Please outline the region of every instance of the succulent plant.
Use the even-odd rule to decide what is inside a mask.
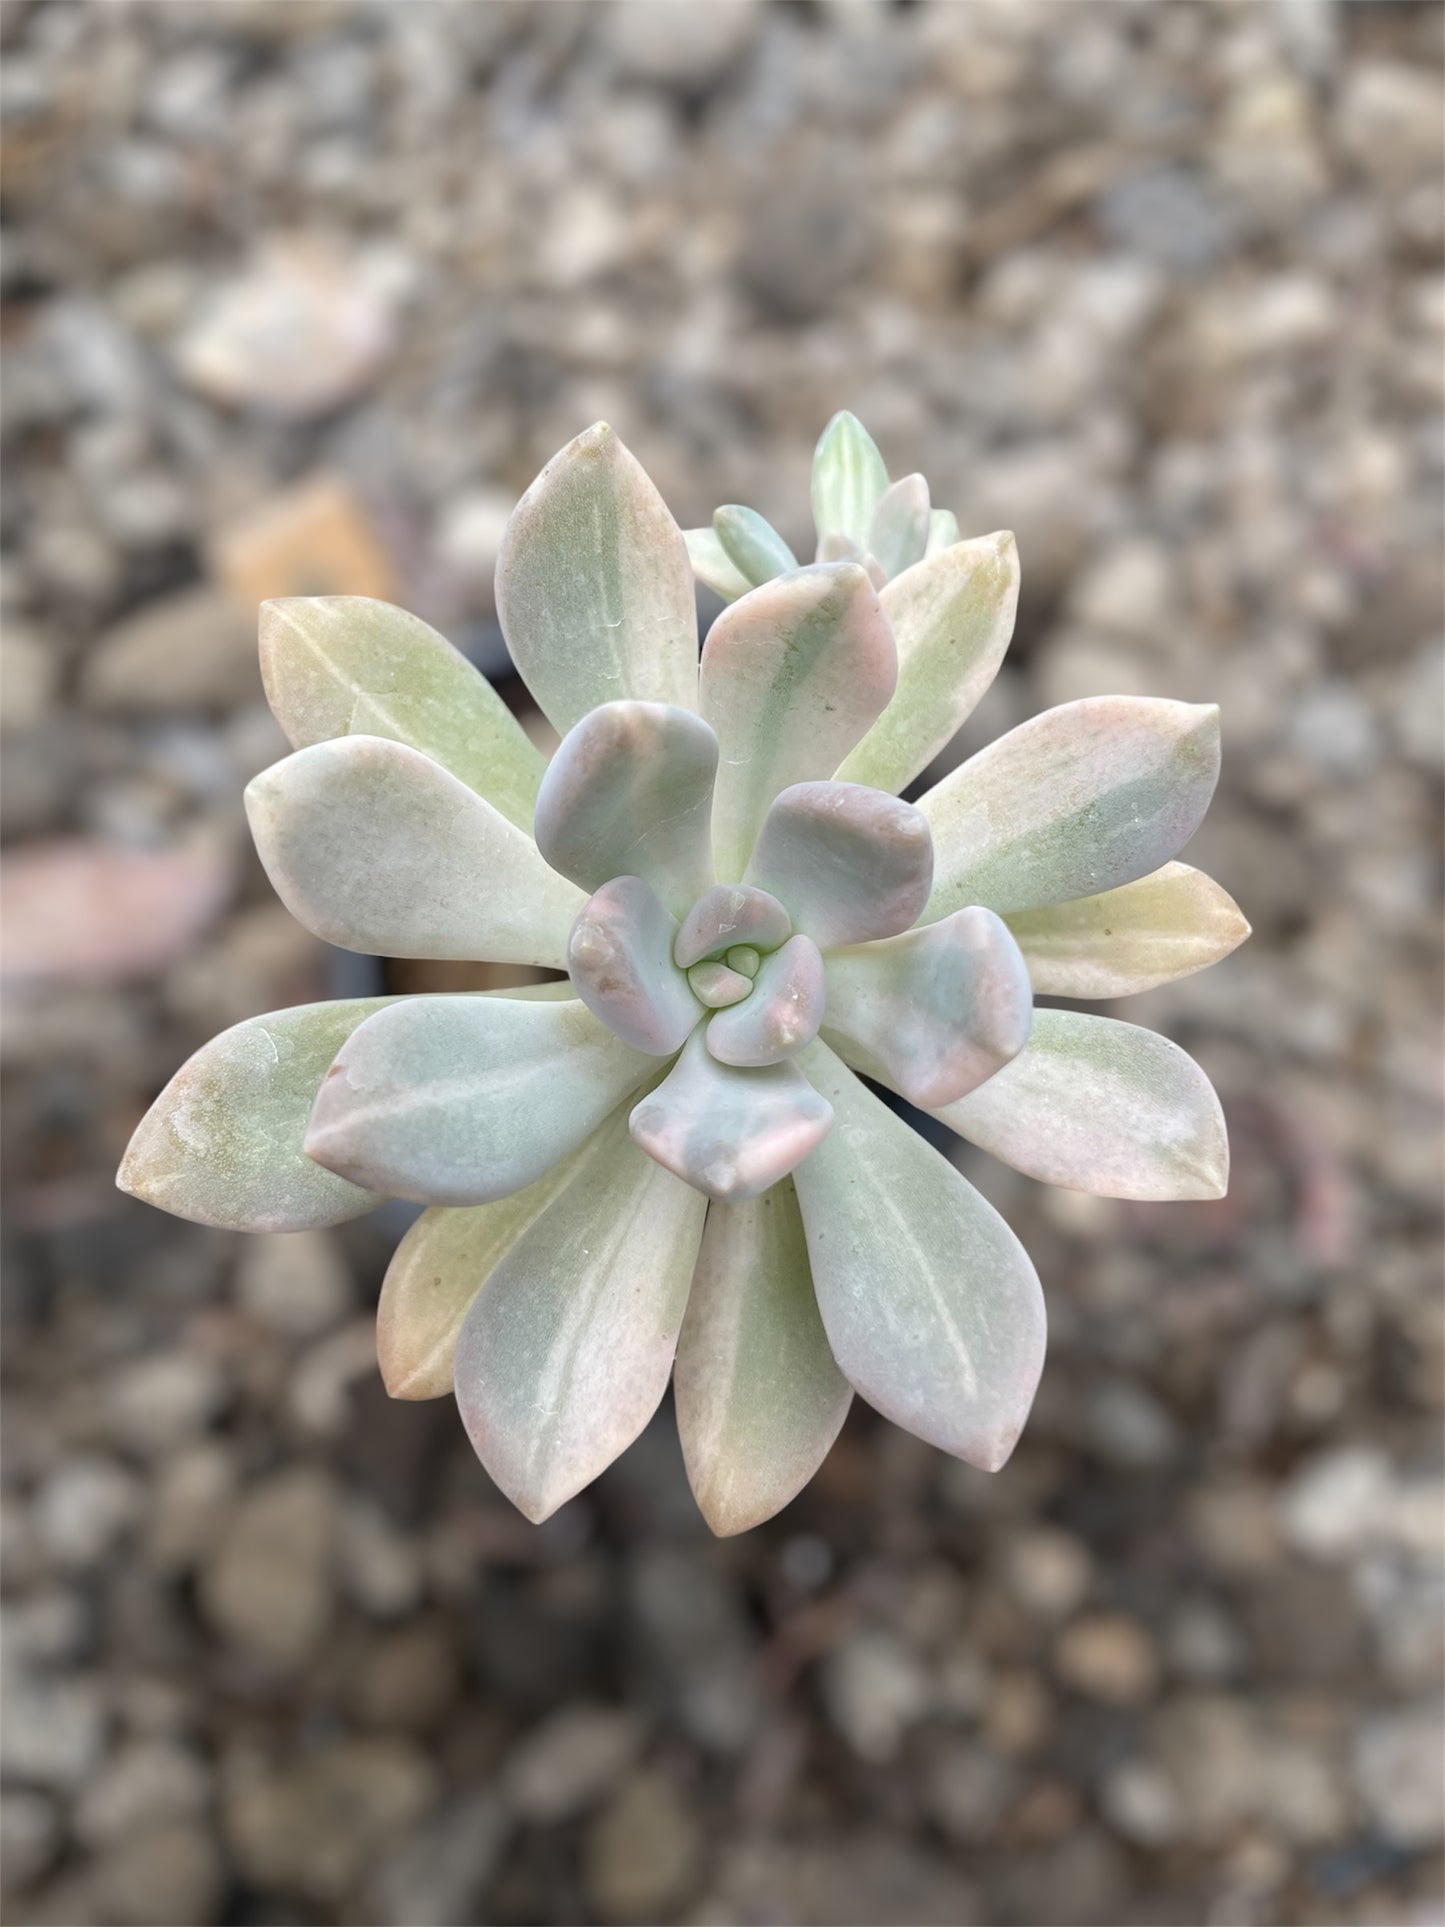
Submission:
[[[567,979],[498,993],[366,998],[276,1011],[231,1028],[185,1063],[138,1127],[119,1175],[124,1189],[205,1224],[260,1231],[334,1225],[394,1196],[425,1204],[389,1266],[378,1311],[380,1369],[396,1397],[455,1396],[479,1457],[521,1511],[539,1521],[587,1484],[641,1432],[672,1378],[692,1489],[715,1532],[741,1531],[787,1504],[830,1450],[855,1391],[897,1424],[980,1467],[1001,1467],[1021,1430],[1042,1368],[1046,1317],[1034,1267],[1001,1216],[865,1077],[1029,1175],[1083,1191],[1137,1199],[1217,1197],[1228,1154],[1218,1100],[1197,1065],[1162,1036],[1101,1016],[1032,1007],[1032,995],[1110,998],[1194,971],[1232,950],[1248,929],[1221,888],[1173,858],[1202,818],[1218,774],[1217,710],[1127,696],[1074,702],[1034,718],[956,768],[915,804],[898,800],[984,693],[1009,641],[1018,581],[1011,537],[958,541],[917,477],[892,486],[862,426],[840,415],[820,442],[813,487],[824,560],[804,568],[750,511],[720,511],[714,533],[741,585],[698,651],[690,549],[646,474],[604,424],[578,437],[545,468],[513,513],[498,566],[498,608],[516,667],[563,740],[547,764],[485,680],[429,626],[398,608],[356,597],[266,603],[260,641],[267,694],[295,752],[253,781],[245,799],[262,862],[285,904],[320,937],[363,953],[549,966]],[[694,531],[692,566],[714,566]]]

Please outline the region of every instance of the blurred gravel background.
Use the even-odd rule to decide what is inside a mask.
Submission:
[[[1424,1927],[1442,1920],[1440,1063],[1442,9],[1302,0],[913,4],[59,2],[4,6],[4,732],[7,1212],[2,1869],[12,1923],[884,1923],[1337,1923]],[[1015,528],[1026,576],[1016,648],[968,743],[1080,693],[1139,691],[1223,702],[1227,771],[1194,857],[1241,900],[1257,936],[1227,965],[1119,1009],[1195,1050],[1231,1112],[1237,1178],[1219,1206],[1131,1206],[1047,1191],[967,1157],[1035,1255],[1051,1305],[1052,1354],[1030,1431],[1000,1477],[956,1466],[857,1409],[821,1477],[783,1517],[737,1542],[712,1542],[693,1513],[668,1412],[592,1492],[533,1530],[490,1489],[449,1406],[389,1406],[375,1375],[370,1310],[395,1223],[247,1242],[181,1225],[119,1197],[110,1176],[130,1128],[180,1059],[223,1025],[353,981],[273,901],[242,833],[240,785],[282,751],[254,666],[257,598],[348,589],[402,600],[501,670],[489,584],[504,515],[546,456],[597,416],[615,423],[686,524],[739,499],[803,539],[812,441],[839,404],[862,414],[897,472],[921,466],[968,532]]]

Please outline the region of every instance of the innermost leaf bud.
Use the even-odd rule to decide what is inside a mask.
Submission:
[[[716,961],[705,961],[692,966],[687,973],[689,983],[696,997],[709,1009],[722,1009],[740,1002],[751,993],[753,986],[750,976],[729,967],[727,963]]]
[[[755,978],[762,962],[760,951],[751,945],[737,945],[727,951],[725,961],[729,968],[751,979]]]

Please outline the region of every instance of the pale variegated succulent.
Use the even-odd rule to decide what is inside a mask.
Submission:
[[[296,752],[252,782],[246,802],[263,864],[291,912],[329,942],[377,955],[552,966],[569,980],[500,993],[371,998],[275,1011],[226,1031],[181,1068],[135,1133],[119,1181],[138,1196],[207,1225],[272,1230],[334,1225],[394,1196],[427,1205],[394,1256],[378,1308],[381,1372],[400,1398],[454,1393],[477,1452],[500,1487],[535,1521],[583,1488],[639,1434],[672,1378],[690,1482],[713,1530],[733,1533],[771,1516],[807,1482],[834,1441],[855,1390],[891,1420],[982,1468],[1002,1466],[1022,1428],[1042,1367],[1046,1323],[1038,1278],[1013,1232],[956,1168],[862,1080],[878,1082],[1027,1174],[1080,1190],[1135,1199],[1216,1197],[1228,1156],[1218,1101],[1194,1062],[1161,1036],[1103,1017],[1032,1007],[1032,994],[1110,998],[1197,970],[1235,947],[1247,927],[1219,886],[1173,859],[1204,815],[1219,765],[1216,710],[1128,696],[1071,703],[1034,719],[955,769],[914,806],[897,796],[955,732],[995,674],[1012,629],[1018,566],[1009,536],[959,542],[917,478],[892,486],[862,426],[843,415],[820,442],[814,488],[824,561],[805,567],[748,511],[721,511],[717,541],[740,578],[699,659],[690,551],[653,485],[607,426],[589,429],[548,464],[513,514],[497,572],[498,607],[515,665],[563,741],[547,765],[486,681],[428,625],[390,605],[342,596],[265,604],[261,640],[266,692]],[[717,583],[716,556],[694,538],[698,570]]]

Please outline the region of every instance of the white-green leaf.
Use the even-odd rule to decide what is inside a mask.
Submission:
[[[496,573],[497,609],[512,658],[539,705],[558,730],[564,732],[598,704],[628,698],[693,708],[696,701],[697,637],[692,564],[681,533],[650,478],[608,425],[599,422],[551,459],[517,505],[504,537]]]
[[[491,685],[446,639],[419,618],[393,605],[359,595],[277,598],[260,604],[260,666],[268,700],[289,740],[297,749],[351,734],[390,738],[422,752],[463,781],[523,830],[531,829],[532,805],[546,763]]]
[[[1052,709],[1018,727],[966,762],[919,801],[934,836],[934,887],[924,916],[929,922],[976,902],[1004,913],[1099,893],[1146,875],[1176,855],[1201,822],[1218,778],[1220,748],[1218,708],[1138,696],[1088,698]]]
[[[703,1228],[705,1199],[636,1149],[621,1117],[592,1137],[571,1180],[502,1259],[472,1302],[458,1341],[454,1374],[458,1406],[478,1456],[499,1487],[528,1518],[539,1523],[592,1481],[637,1437],[661,1401],[668,1381]]]
[[[382,1198],[315,1164],[302,1149],[307,1121],[319,1087],[337,1051],[361,1022],[394,1001],[386,997],[303,1005],[258,1016],[226,1030],[195,1053],[172,1078],[134,1132],[117,1177],[119,1188],[179,1217],[218,1228],[249,1231],[289,1231],[336,1224],[372,1209]]]
[[[810,935],[822,950],[891,935],[914,924],[927,900],[934,866],[927,822],[914,806],[867,787],[835,781],[797,784],[782,792],[770,806],[745,874],[745,883],[775,896],[788,907],[795,925]]]
[[[825,428],[815,451],[812,481],[812,503],[816,528],[820,541],[833,534],[844,536],[862,552],[868,549],[873,515],[888,485],[887,470],[879,450],[857,417],[847,411],[838,412]]]
[[[759,585],[799,566],[796,557],[781,536],[757,511],[740,505],[725,505],[714,512],[713,527],[725,552],[751,587]]]
[[[544,862],[531,838],[436,762],[397,741],[352,735],[300,750],[254,778],[244,794],[247,813],[262,864],[286,907],[309,930],[342,948],[388,956],[521,962],[564,967],[568,929],[586,899]]]
[[[728,603],[746,593],[753,585],[732,560],[712,527],[685,530],[684,539],[696,579]]]
[[[1032,1177],[1073,1190],[1136,1200],[1214,1199],[1227,1190],[1229,1159],[1226,1129],[1218,1098],[1204,1073],[1181,1048],[1154,1032],[1104,1017],[1054,1009],[1037,1010],[1028,1045],[1011,1063],[977,1091],[933,1113],[971,1142]]]
[[[930,513],[928,535],[925,552],[925,556],[931,556],[957,543],[961,537],[957,516],[951,511],[933,509]]]
[[[1227,892],[1205,874],[1182,863],[1170,863],[1150,875],[1110,891],[1033,910],[1011,912],[1007,920],[1026,959],[1037,994],[1086,999],[1123,997],[1196,972],[1226,957],[1251,933],[1249,924]]]
[[[674,1378],[676,1417],[688,1476],[699,1507],[713,1532],[728,1536],[749,1529],[777,1513],[810,1481],[838,1435],[852,1400],[851,1389],[832,1358],[814,1295],[803,1228],[792,1179],[787,1179],[747,1203],[710,1205],[677,1353]]]
[[[720,752],[713,820],[713,844],[718,873],[727,880],[741,876],[769,805],[781,790],[801,781],[828,778],[887,706],[897,678],[896,651],[875,590],[860,564],[846,562],[797,570],[748,593],[720,615],[708,635],[701,662],[700,699],[702,712],[717,734]]]
[[[707,957],[716,957],[739,944],[770,952],[791,934],[792,925],[787,910],[766,892],[733,884],[718,884],[709,889],[697,901],[681,926],[674,953],[678,964],[687,969]]]
[[[848,1040],[847,1060],[922,1107],[946,1104],[976,1088],[1017,1055],[1028,1039],[1033,1000],[1026,964],[1005,923],[991,911],[974,907],[887,940],[833,951],[827,959],[827,1034]]]
[[[995,677],[1012,637],[1019,589],[1019,558],[1012,534],[1006,531],[955,544],[924,559],[889,582],[880,595],[881,606],[893,633],[899,661],[898,686],[887,708],[837,771],[839,777],[897,793],[925,768],[967,719]]]
[[[408,998],[361,1024],[338,1054],[317,1096],[306,1137],[307,1155],[356,1183],[420,1202],[457,1205],[484,1203],[530,1185],[577,1146],[627,1094],[657,1070],[656,1061],[621,1044],[580,1002],[534,1003],[508,997],[425,995]]]
[[[801,932],[762,960],[748,995],[716,1014],[707,1025],[706,1037],[709,1053],[721,1063],[744,1068],[777,1064],[799,1053],[818,1033],[823,1016],[827,991],[823,958],[813,940]]]
[[[857,1392],[888,1418],[926,1441],[989,1471],[1007,1460],[1025,1422],[1043,1365],[1046,1315],[1038,1280],[1027,1255],[1005,1222],[952,1165],[872,1095],[826,1047],[816,1043],[804,1059],[809,1076],[834,1107],[835,1128],[795,1174],[819,1307],[834,1358]]]
[[[535,806],[537,847],[551,866],[590,893],[620,875],[636,875],[649,883],[669,910],[681,919],[712,881],[711,814],[719,745],[710,726],[691,711],[653,703],[619,700],[601,705],[567,733],[550,763]]]
[[[924,558],[929,535],[930,511],[928,483],[921,474],[915,473],[891,484],[879,501],[874,513],[868,547],[888,578],[898,575]]]
[[[668,1057],[678,1050],[703,1014],[684,973],[672,960],[678,927],[649,886],[636,876],[622,876],[603,886],[589,900],[573,928],[568,951],[569,973],[581,1000],[615,1034],[639,1052]]]

